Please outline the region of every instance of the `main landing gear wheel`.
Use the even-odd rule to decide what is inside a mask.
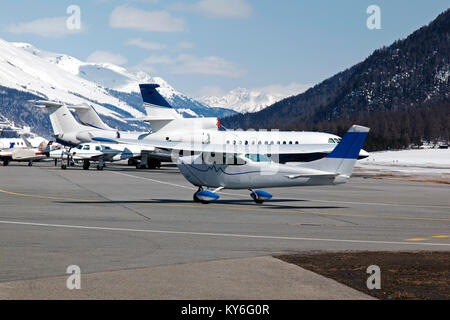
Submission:
[[[248,189],[251,191],[250,195],[255,203],[260,204],[261,204],[266,200],[268,200],[272,198],[272,195],[264,191],[260,190],[256,190]]]
[[[204,188],[200,187],[199,188],[196,193],[194,193],[193,197],[193,201],[195,202],[199,202],[204,204],[208,204],[210,202],[208,201],[202,200],[197,197],[197,193],[204,190],[202,189]]]
[[[84,161],[83,165],[83,169],[86,170],[88,170],[90,166],[90,161]]]
[[[62,170],[66,170],[67,169],[67,165],[66,164],[62,164],[61,167]]]
[[[265,200],[258,199],[257,195],[253,192],[252,191],[251,196],[254,202],[258,204],[262,204],[264,201]]]
[[[97,170],[103,170],[104,166],[98,165],[97,166]]]

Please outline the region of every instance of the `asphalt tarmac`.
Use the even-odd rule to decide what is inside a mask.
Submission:
[[[247,190],[223,190],[217,202],[209,204],[193,203],[192,197],[195,190],[173,166],[166,166],[159,170],[140,170],[120,165],[110,165],[102,171],[93,169],[86,171],[78,167],[62,170],[51,163],[38,163],[29,168],[26,164],[13,164],[7,167],[0,167],[0,284],[15,281],[67,276],[66,271],[69,265],[78,265],[84,274],[179,265],[194,265],[199,263],[231,259],[249,258],[299,252],[362,250],[450,250],[450,186],[446,184],[395,181],[354,177],[347,184],[335,186],[265,189],[275,197],[262,205],[254,204]],[[183,298],[195,298],[192,294]],[[249,298],[247,294],[237,298]],[[205,298],[215,298],[210,294]]]

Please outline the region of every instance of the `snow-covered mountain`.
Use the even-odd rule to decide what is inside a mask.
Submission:
[[[296,83],[292,83],[286,86],[278,85],[272,85],[254,89],[238,88],[234,89],[222,96],[205,96],[198,98],[202,102],[213,107],[229,108],[240,113],[256,112],[285,98],[294,95],[302,93],[311,87],[310,86]]]
[[[45,51],[25,43],[13,43],[0,39],[0,82],[3,105],[0,105],[0,113],[12,120],[21,123],[22,114],[14,114],[15,111],[23,110],[19,107],[15,108],[13,103],[5,97],[12,94],[17,99],[16,103],[25,105],[27,101],[20,101],[22,96],[60,101],[72,104],[80,104],[84,102],[92,104],[105,121],[123,129],[138,128],[143,126],[138,124],[131,125],[122,120],[123,117],[139,117],[143,115],[142,101],[139,91],[139,83],[158,83],[162,87],[158,90],[177,109],[185,116],[213,116],[222,117],[236,112],[224,109],[212,108],[199,102],[192,98],[177,91],[161,78],[153,77],[143,72],[132,72],[122,67],[107,63],[87,63],[68,55]],[[6,100],[9,110],[2,110]],[[35,112],[29,109],[31,116]],[[27,93],[28,95],[17,93],[19,92]]]
[[[141,110],[141,102],[140,97],[139,84],[144,83],[156,83],[160,85],[159,91],[184,117],[207,117],[205,116],[220,117],[230,115],[236,113],[231,110],[225,108],[212,108],[176,90],[163,79],[159,77],[152,77],[143,71],[132,72],[123,67],[108,63],[93,63],[83,62],[69,55],[54,53],[37,49],[30,44],[22,43],[13,43],[14,45],[42,58],[47,61],[58,66],[66,71],[84,79],[92,82],[106,89],[112,95],[125,101],[139,110]],[[134,105],[136,98],[140,101],[137,106]]]

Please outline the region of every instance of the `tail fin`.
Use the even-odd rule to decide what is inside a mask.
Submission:
[[[182,118],[177,112],[160,94],[156,89],[160,86],[157,84],[140,84],[141,95],[144,102],[144,106],[146,110],[147,116],[141,120],[149,122],[152,128],[152,132],[156,132],[167,126],[173,120]]]
[[[103,121],[95,110],[92,106],[85,103],[84,103],[80,105],[70,105],[69,108],[74,109],[78,116],[81,122],[85,125],[87,125],[95,128],[107,130],[113,130],[113,129],[103,122]]]
[[[363,126],[353,125],[344,136],[340,143],[336,146],[334,150],[324,158],[304,164],[303,166],[308,168],[321,170],[347,176],[351,176],[355,164],[370,129]]]
[[[86,128],[78,123],[70,111],[67,106],[61,103],[49,101],[35,101],[35,105],[39,107],[44,107],[48,109],[51,123],[53,129],[54,135],[58,135],[75,131],[80,131]]]
[[[156,88],[161,87],[157,84],[140,84],[139,86],[144,103],[147,104],[153,105],[159,107],[167,108],[171,109],[172,107],[159,93],[156,89]]]

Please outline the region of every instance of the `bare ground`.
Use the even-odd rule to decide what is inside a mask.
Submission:
[[[450,252],[434,252],[430,251],[410,252],[382,252],[348,252],[281,255],[275,257],[282,260],[299,266],[330,278],[379,299],[394,299],[405,300],[409,299],[428,300],[450,300]],[[365,272],[370,265],[376,265],[380,267],[381,273],[381,289],[368,290],[366,282],[370,274]]]

